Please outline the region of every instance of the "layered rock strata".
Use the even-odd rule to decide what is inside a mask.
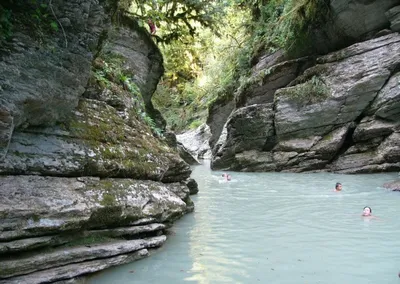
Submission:
[[[65,280],[145,257],[149,251],[162,245],[166,239],[165,232],[174,221],[195,208],[188,195],[197,192],[197,183],[189,178],[191,171],[188,164],[181,159],[176,149],[170,148],[156,127],[163,128],[163,121],[151,104],[151,96],[163,72],[162,55],[147,32],[117,8],[118,1],[59,0],[49,3],[61,25],[59,31],[33,30],[23,18],[14,24],[16,31],[8,41],[2,41],[0,47],[0,267],[0,283],[47,283]],[[16,18],[36,5],[50,9],[45,2],[7,1],[5,8],[10,9]],[[112,17],[118,14],[118,22]]]
[[[400,59],[400,35],[395,33],[360,43],[316,59],[316,65],[308,68],[285,87],[279,88],[274,93],[267,92],[256,103],[237,108],[228,118],[221,135],[213,150],[212,168],[217,169],[227,169],[249,171],[305,171],[326,170],[345,173],[362,173],[382,171],[395,171],[400,169],[400,127],[399,123],[400,105],[399,73]],[[270,90],[269,78],[274,75],[274,65],[269,73],[265,75],[265,89]],[[262,82],[257,88],[261,90],[264,86]],[[281,66],[290,63],[281,63],[276,66]],[[246,98],[251,102],[251,96]]]
[[[399,57],[398,53],[399,5],[397,0],[371,1],[361,1],[335,0],[326,5],[326,21],[312,32],[306,50],[298,50],[298,53],[308,56],[288,59],[289,55],[282,51],[260,53],[253,58],[251,76],[233,93],[217,99],[210,107],[207,123],[210,127],[211,133],[210,144],[213,156],[211,165],[213,169],[252,171],[315,171],[319,170],[352,173],[387,171],[395,171],[399,169],[398,120],[399,107],[398,100],[398,85]],[[327,54],[321,57],[316,54]]]

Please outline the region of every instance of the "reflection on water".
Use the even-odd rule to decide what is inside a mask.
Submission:
[[[231,173],[233,180],[229,182],[222,182],[221,172],[212,172],[205,166],[196,166],[192,176],[198,181],[200,193],[192,198],[196,205],[195,212],[186,216],[176,223],[173,229],[174,233],[163,247],[147,259],[107,270],[92,277],[89,283],[288,283],[346,283],[353,284],[400,283],[398,276],[400,269],[400,194],[383,190],[380,185],[396,178],[398,174],[350,175],[341,175],[325,173],[311,174],[269,173]],[[363,207],[369,205],[379,220],[360,217]],[[343,184],[343,192],[333,192],[336,181]]]

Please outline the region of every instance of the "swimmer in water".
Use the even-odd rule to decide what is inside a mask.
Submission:
[[[338,182],[339,183],[336,183],[334,191],[337,192],[341,191],[342,189],[342,184]]]
[[[231,176],[228,174],[225,173],[221,176],[224,177],[225,181],[230,181],[231,180]]]
[[[368,219],[381,219],[377,217],[372,215],[372,209],[370,207],[366,206],[365,208],[364,206],[363,212],[361,216],[364,217],[368,217]]]
[[[364,207],[362,215],[364,217],[368,217],[372,216],[372,209],[370,207],[366,206],[367,207]]]

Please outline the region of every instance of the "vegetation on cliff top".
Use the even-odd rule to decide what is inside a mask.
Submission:
[[[188,35],[193,37],[197,35],[198,30],[205,28],[209,28],[215,30],[217,21],[221,16],[225,5],[224,1],[194,0],[172,0],[168,1],[160,0],[119,0],[119,8],[125,11],[140,22],[144,24],[151,20],[155,25],[159,27],[158,32],[154,35],[158,42],[170,43]]]
[[[247,81],[253,64],[260,55],[282,50],[290,57],[306,54],[310,51],[310,37],[317,26],[328,17],[329,7],[327,0],[238,0],[234,1],[209,1],[218,6],[218,15],[210,14],[213,24],[211,29],[199,26],[193,38],[193,33],[184,33],[168,45],[160,45],[165,58],[166,72],[153,99],[156,106],[163,114],[167,121],[168,126],[173,130],[178,132],[195,127],[204,122],[207,115],[208,106],[215,100],[222,97],[232,100],[236,89]]]
[[[51,0],[4,0],[0,5],[0,43],[11,38],[14,32],[21,30],[29,30],[35,39],[41,42],[45,40],[47,34],[54,33],[59,31],[59,25],[58,20],[55,15]]]
[[[327,17],[329,6],[327,0],[175,0],[168,1],[159,0],[111,0],[110,3],[116,7],[118,12],[122,12],[138,21],[141,26],[148,27],[149,20],[159,28],[152,37],[158,42],[165,59],[166,72],[153,99],[154,104],[160,109],[167,121],[168,127],[175,131],[179,131],[195,127],[205,121],[210,103],[221,97],[232,99],[235,91],[243,83],[247,81],[252,66],[261,55],[281,49],[289,55],[296,56],[308,50],[311,35],[317,26]],[[51,0],[6,0],[0,7],[0,40],[10,38],[22,14],[37,34],[39,39],[44,37],[45,32],[57,32],[58,23],[52,12]],[[99,83],[107,84],[113,72],[113,66],[104,64],[104,71],[96,70],[95,76]],[[124,74],[119,74],[117,80],[135,95],[137,92],[135,87]],[[157,132],[156,127],[149,117],[144,114],[143,119]],[[21,11],[22,3],[30,9]],[[115,13],[114,18],[117,22],[119,13]]]

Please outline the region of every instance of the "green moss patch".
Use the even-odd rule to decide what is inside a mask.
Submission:
[[[149,127],[139,121],[133,116],[128,118],[128,121],[119,116],[116,110],[104,102],[87,99],[82,99],[79,104],[75,116],[65,125],[65,129],[70,132],[72,136],[84,140],[88,149],[85,164],[85,174],[114,177],[124,177],[148,179],[155,179],[157,175],[156,172],[159,167],[165,167],[172,162],[167,154],[177,155],[166,143],[153,136]]]
[[[89,220],[89,226],[92,227],[106,227],[111,225],[117,225],[121,222],[122,208],[118,206],[108,206],[97,209],[95,212],[93,212]],[[104,195],[103,196],[103,200],[100,201],[100,203],[104,203]],[[105,194],[107,196],[111,195],[108,193],[109,194]],[[107,200],[108,203],[111,200]]]
[[[319,76],[313,76],[310,80],[292,87],[285,88],[280,90],[276,95],[279,96],[286,96],[290,99],[302,105],[308,105],[318,103],[324,101],[330,94],[330,90]]]
[[[61,32],[60,25],[52,10],[54,9],[49,1],[43,0],[4,0],[0,5],[0,46],[2,41],[11,39],[13,34],[17,32],[23,31],[28,34],[38,43],[42,44],[49,38]]]

